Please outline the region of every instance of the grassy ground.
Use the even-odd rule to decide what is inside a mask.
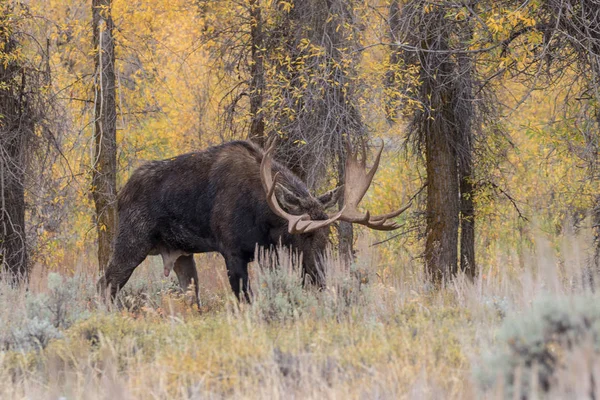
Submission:
[[[366,239],[361,242],[358,260],[347,270],[333,257],[329,257],[328,287],[323,291],[301,288],[299,275],[287,257],[276,266],[252,266],[254,303],[238,305],[229,292],[221,259],[209,255],[199,258],[202,303],[200,311],[192,305],[189,296],[177,292],[172,281],[161,277],[162,269],[157,259],[148,260],[137,270],[121,298],[121,307],[109,310],[94,296],[95,273],[83,269],[71,276],[35,271],[29,291],[0,284],[0,393],[0,398],[54,399],[61,398],[110,399],[187,398],[316,398],[371,399],[376,398],[437,399],[502,398],[515,396],[501,373],[491,368],[486,354],[506,347],[496,335],[505,320],[527,313],[539,297],[570,299],[585,291],[585,239],[565,240],[558,250],[540,240],[535,253],[526,257],[525,269],[519,269],[516,254],[498,252],[497,258],[483,266],[484,271],[473,284],[460,276],[441,290],[433,290],[425,280],[418,262],[398,257],[392,262],[380,259],[376,248],[369,248]],[[598,374],[599,358],[592,355],[588,367]],[[582,380],[580,372],[565,379]],[[542,391],[536,383],[527,390]],[[487,381],[479,377],[487,371]]]

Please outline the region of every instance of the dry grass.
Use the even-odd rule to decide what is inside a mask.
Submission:
[[[496,259],[483,266],[485,272],[473,284],[460,276],[441,290],[434,290],[426,282],[420,265],[398,253],[393,261],[380,259],[377,248],[368,247],[368,239],[362,239],[356,264],[347,269],[333,255],[328,257],[329,272],[327,290],[301,289],[294,264],[285,256],[275,268],[267,262],[253,266],[252,274],[255,302],[238,305],[229,292],[221,259],[212,255],[199,258],[202,305],[199,313],[184,295],[177,294],[171,281],[162,278],[158,260],[148,260],[136,272],[123,297],[123,308],[107,311],[92,294],[95,275],[81,264],[77,277],[55,283],[59,276],[37,271],[28,291],[0,284],[0,390],[0,398],[54,399],[59,398],[111,399],[186,398],[365,398],[436,399],[503,398],[509,396],[500,382],[485,392],[475,379],[479,369],[486,368],[484,353],[498,346],[496,334],[505,316],[526,312],[540,295],[567,299],[585,290],[586,238],[565,238],[558,250],[540,239],[535,252],[527,256],[526,269],[519,269],[516,255],[499,251]],[[600,371],[600,359],[590,341],[569,351],[573,372],[568,368],[558,371],[564,386],[576,386],[588,370]],[[34,306],[54,311],[53,304],[64,300],[65,315],[46,344],[27,337],[33,319],[48,318],[56,326],[54,318],[36,314]]]

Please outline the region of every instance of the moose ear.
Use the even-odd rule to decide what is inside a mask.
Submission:
[[[275,195],[280,204],[284,209],[290,213],[295,214],[302,214],[302,203],[301,199],[297,197],[294,193],[284,186],[278,183],[277,182],[275,189]]]
[[[344,185],[342,185],[333,189],[318,197],[318,201],[323,205],[324,209],[332,208],[338,201],[340,197],[343,192]]]

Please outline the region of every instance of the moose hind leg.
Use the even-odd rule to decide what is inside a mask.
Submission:
[[[242,293],[247,302],[251,302],[250,294],[250,290],[248,278],[248,266],[247,268],[248,261],[238,256],[227,256],[225,257],[229,281],[233,291],[240,302],[242,299]]]
[[[198,275],[196,265],[194,259],[193,254],[189,255],[185,255],[181,256],[176,260],[173,268],[177,276],[181,288],[185,291],[193,284],[197,303],[199,306],[199,300]]]

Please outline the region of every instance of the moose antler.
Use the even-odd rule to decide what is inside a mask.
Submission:
[[[277,215],[288,221],[288,232],[291,234],[299,234],[311,232],[331,224],[340,218],[344,209],[325,220],[313,221],[308,214],[303,214],[298,216],[290,214],[283,210],[279,204],[275,194],[275,190],[279,173],[278,171],[273,178],[272,173],[272,153],[275,147],[275,141],[273,141],[268,148],[263,157],[260,170],[263,187],[266,193],[267,202],[272,211]]]
[[[358,205],[364,196],[368,189],[378,168],[384,145],[382,140],[382,145],[378,152],[373,165],[370,171],[366,172],[366,152],[364,146],[362,148],[362,154],[361,161],[358,161],[358,153],[353,153],[349,143],[347,146],[347,157],[345,167],[344,210],[339,220],[364,225],[372,229],[387,231],[398,229],[400,226],[390,219],[400,215],[410,207],[411,203],[393,212],[377,216],[371,216],[369,211],[362,213],[358,211]]]
[[[375,230],[388,231],[398,229],[399,225],[390,219],[399,215],[409,208],[411,203],[393,212],[377,216],[371,216],[369,212],[362,213],[358,211],[358,205],[364,196],[372,181],[379,164],[383,148],[383,144],[377,155],[373,166],[370,171],[366,173],[366,151],[363,145],[361,161],[358,161],[358,154],[353,152],[348,144],[347,149],[347,154],[345,174],[344,205],[341,211],[324,220],[313,221],[308,214],[296,215],[289,214],[280,206],[275,194],[279,171],[272,177],[272,153],[275,147],[275,141],[271,141],[263,157],[260,169],[261,179],[269,207],[275,214],[288,221],[288,230],[290,234],[298,234],[310,232],[326,226],[338,220],[364,225]]]

